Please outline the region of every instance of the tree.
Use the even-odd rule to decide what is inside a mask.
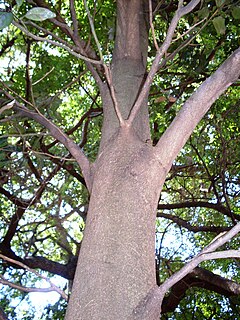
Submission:
[[[212,259],[240,257],[233,240],[230,250],[217,251],[239,232],[239,215],[231,208],[238,208],[237,200],[233,200],[239,193],[237,168],[239,161],[231,148],[227,152],[227,142],[235,138],[238,121],[236,114],[238,99],[237,83],[240,73],[240,52],[237,41],[239,10],[232,1],[178,1],[126,1],[89,3],[36,0],[6,4],[0,15],[2,27],[8,26],[8,31],[3,31],[1,57],[8,57],[9,67],[14,51],[25,52],[26,66],[7,71],[1,81],[2,106],[1,171],[1,185],[3,224],[8,224],[0,246],[1,253],[12,260],[8,262],[15,268],[28,266],[61,275],[70,280],[74,279],[65,319],[159,319],[161,313],[175,310],[189,286],[203,287],[229,297],[239,295],[239,284],[216,275],[206,268],[197,267],[199,263]],[[156,285],[155,240],[156,216],[157,208],[159,217],[169,219],[193,232],[208,232],[203,244],[205,248],[183,267],[178,255],[178,263],[172,264],[174,274],[169,278],[164,270],[164,258],[159,271],[164,281]],[[191,134],[215,101],[214,110],[188,141]],[[72,225],[76,219],[82,232],[66,232],[69,217]],[[200,214],[196,211],[196,224],[188,208],[203,208]],[[221,153],[216,163],[208,156],[212,151]],[[207,138],[213,140],[207,149],[201,143]],[[213,211],[221,213],[221,218],[209,219]],[[178,209],[179,216],[160,209]],[[159,202],[163,185],[166,202]],[[46,250],[53,253],[54,261],[45,255]],[[201,214],[206,218],[200,224]],[[200,239],[195,239],[197,245],[201,244]],[[159,254],[157,264],[163,258]],[[86,226],[83,221],[87,212]],[[85,237],[81,240],[83,227]],[[174,161],[181,151],[178,161]],[[7,211],[12,215],[10,221]],[[167,267],[171,261],[165,261]],[[216,102],[225,91],[224,96]],[[160,229],[165,225],[161,222]]]

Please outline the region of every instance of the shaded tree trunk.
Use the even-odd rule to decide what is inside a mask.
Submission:
[[[107,150],[98,158],[86,226],[77,269],[75,276],[73,291],[66,319],[127,319],[137,305],[155,285],[156,278],[155,273],[154,247],[155,239],[155,218],[161,182],[164,176],[163,170],[154,154],[152,147],[142,141],[130,130],[120,130]]]
[[[66,319],[127,319],[137,305],[146,295],[156,282],[155,271],[154,246],[155,242],[155,218],[160,189],[165,177],[165,173],[154,154],[154,150],[150,143],[150,135],[147,102],[143,102],[141,109],[132,127],[120,127],[109,91],[106,87],[102,93],[104,113],[104,119],[101,144],[99,155],[93,169],[93,184],[85,232],[74,282],[73,290],[68,309]],[[145,77],[146,67],[148,28],[147,14],[144,1],[118,1],[118,15],[116,41],[111,71],[113,84],[118,106],[124,119],[127,119],[140,90]]]

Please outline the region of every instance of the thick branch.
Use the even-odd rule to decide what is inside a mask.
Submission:
[[[159,212],[158,217],[162,217],[170,220],[174,222],[179,226],[183,227],[190,231],[195,233],[200,232],[211,232],[218,233],[225,232],[230,230],[230,227],[216,226],[194,226],[190,224],[191,223],[177,216],[170,214],[160,213]]]
[[[180,270],[175,273],[160,286],[153,288],[143,300],[142,300],[134,311],[134,319],[150,319],[146,317],[150,313],[156,317],[156,315],[160,315],[162,301],[165,294],[171,287],[181,280],[202,262],[207,260],[214,259],[234,257],[240,257],[240,251],[238,250],[221,251],[215,252],[214,251],[231,239],[240,231],[240,222],[230,230],[223,235],[216,238],[196,256],[189,262],[183,266]]]
[[[198,287],[218,293],[227,297],[236,296],[240,295],[240,284],[215,274],[212,272],[202,268],[196,267],[191,273],[186,276],[172,287],[170,292],[168,296],[163,299],[162,310],[162,314],[169,312],[174,311],[180,302],[184,297],[188,289],[192,287]]]
[[[16,262],[17,261],[33,269],[39,269],[64,277],[65,279],[72,280],[74,276],[75,271],[77,262],[77,257],[73,256],[69,261],[68,263],[64,265],[60,263],[50,260],[44,257],[36,256],[28,257],[23,259],[17,256],[10,248],[6,246],[2,243],[0,243],[0,253]],[[23,268],[18,264],[13,262],[9,262],[7,263],[15,268]]]
[[[233,214],[228,208],[219,203],[212,203],[205,201],[186,201],[186,202],[167,204],[159,204],[158,206],[158,210],[162,210],[166,209],[167,210],[185,208],[195,208],[200,207],[205,208],[212,209],[225,215],[231,218]],[[240,221],[240,216],[236,214],[234,214],[234,219]],[[162,213],[158,213],[157,216],[159,217],[163,216]]]
[[[237,80],[240,75],[240,48],[238,48],[208,79],[204,81],[194,94],[187,100],[178,114],[160,139],[156,147],[156,151],[161,162],[165,164],[165,166],[169,167],[179,152],[186,142],[198,123],[216,100],[231,84]]]

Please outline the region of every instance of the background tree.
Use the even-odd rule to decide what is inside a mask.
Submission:
[[[147,1],[127,0],[90,2],[36,1],[3,2],[0,14],[1,38],[1,129],[0,152],[1,233],[2,283],[10,285],[12,289],[4,288],[3,293],[8,300],[20,295],[18,289],[28,293],[40,275],[29,273],[27,268],[45,270],[48,275],[57,274],[68,280],[71,287],[62,292],[49,282],[49,290],[57,290],[64,300],[66,293],[72,292],[65,319],[158,319],[161,311],[162,318],[183,318],[212,319],[235,318],[239,313],[239,254],[237,237],[229,241],[239,230],[239,90],[237,81],[240,72],[239,31],[240,7],[237,1]],[[65,304],[62,300],[54,315],[60,320],[59,309],[64,311]],[[1,307],[14,318],[5,299]],[[45,317],[54,317],[52,310],[47,309]],[[155,230],[157,240],[154,258]],[[213,252],[221,246],[224,251]],[[71,288],[76,266],[77,271]]]

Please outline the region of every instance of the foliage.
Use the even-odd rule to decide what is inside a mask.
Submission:
[[[27,264],[29,257],[41,270],[47,270],[50,278],[53,272],[71,280],[74,273],[67,275],[58,270],[52,271],[35,259],[39,257],[74,267],[83,235],[89,196],[85,188],[85,182],[78,166],[65,147],[58,143],[43,126],[28,118],[21,118],[9,108],[0,115],[0,198],[1,252],[6,255],[15,254]],[[228,229],[240,219],[240,160],[240,138],[239,83],[230,87],[203,119],[174,163],[164,186],[159,205],[156,233],[158,238],[156,257],[161,267],[160,282],[165,279],[208,243],[220,232]],[[101,136],[102,108],[99,91],[84,62],[63,49],[65,42],[73,46],[72,40],[64,30],[54,24],[52,19],[59,13],[70,26],[72,20],[68,1],[49,1],[47,5],[51,10],[32,6],[30,1],[5,2],[0,12],[1,46],[0,55],[1,61],[0,106],[4,107],[12,100],[3,93],[8,92],[33,110],[37,107],[38,111],[61,128],[79,144],[92,161],[96,158]],[[194,11],[181,20],[173,42],[152,85],[149,97],[149,112],[153,144],[155,144],[178,112],[182,104],[191,94],[239,45],[240,1],[205,1]],[[191,288],[176,310],[166,315],[164,319],[186,319],[227,319],[237,317],[240,303],[229,297],[201,289]],[[102,47],[104,59],[110,62],[114,45],[115,27],[115,1],[99,1],[88,5],[93,16],[97,35]],[[154,22],[157,40],[161,43],[164,39],[168,25],[176,9],[176,1],[165,1],[156,13]],[[204,263],[204,268],[240,282],[239,261],[221,261]],[[79,0],[76,4],[76,12],[82,39],[88,43],[93,43],[93,49],[98,49],[93,41],[84,5]],[[20,31],[12,22],[22,20],[28,31],[35,35],[48,31],[63,42],[57,47],[48,42],[36,41]],[[24,278],[19,268],[14,271],[3,261],[2,274],[14,282],[22,281],[27,286],[35,286],[34,277]],[[14,310],[9,309],[9,300],[22,299],[23,293],[4,287],[1,294],[6,298],[1,304],[8,316],[15,317]],[[61,299],[57,304],[46,309],[42,319],[61,319],[67,304]],[[151,63],[156,51],[151,34],[150,37],[148,62]],[[231,248],[238,249],[238,240],[231,242]],[[30,20],[41,21],[37,25]],[[29,319],[29,315],[21,319]]]

